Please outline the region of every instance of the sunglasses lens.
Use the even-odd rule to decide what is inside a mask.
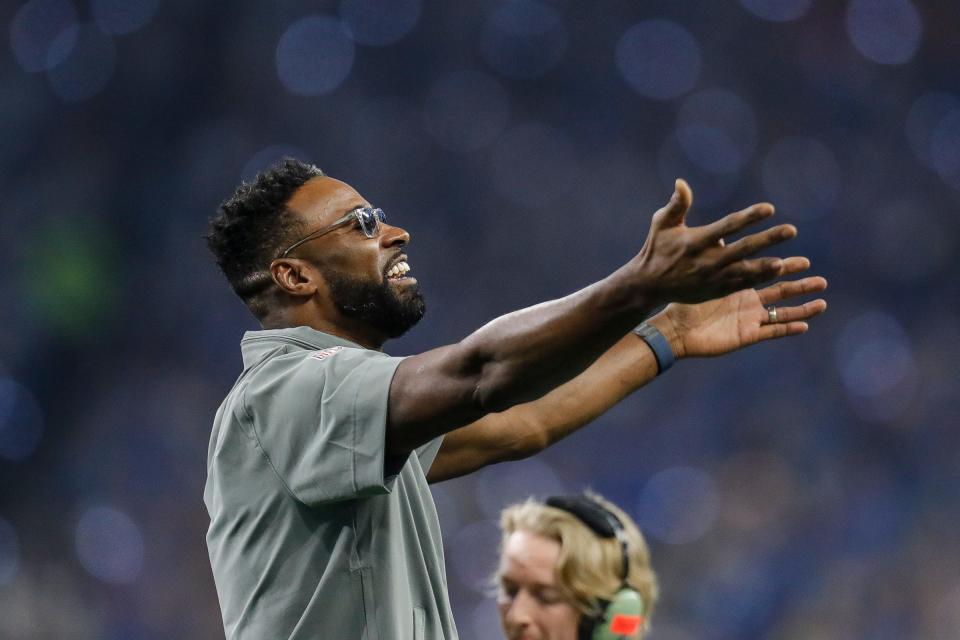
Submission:
[[[376,236],[378,229],[378,223],[376,218],[370,209],[362,209],[357,212],[357,215],[364,233],[368,238],[372,238]]]

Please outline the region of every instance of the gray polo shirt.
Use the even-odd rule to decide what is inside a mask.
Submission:
[[[389,387],[399,359],[305,327],[290,329],[248,332],[241,342],[244,370],[217,413],[208,452],[208,475],[204,497],[211,521],[206,539],[228,640],[308,639],[315,640],[449,640],[457,638],[448,598],[439,524],[425,475],[438,451],[440,437],[402,459],[385,458],[385,429]]]

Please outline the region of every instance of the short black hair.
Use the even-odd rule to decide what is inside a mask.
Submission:
[[[222,202],[215,217],[211,219],[206,241],[218,264],[234,291],[247,305],[257,318],[262,318],[268,310],[263,294],[270,289],[269,265],[292,234],[300,226],[296,218],[291,215],[286,205],[296,190],[312,178],[325,175],[318,167],[293,158],[286,157],[248,183],[242,183],[231,197]]]

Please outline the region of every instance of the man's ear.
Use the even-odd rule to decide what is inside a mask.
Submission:
[[[320,283],[320,274],[315,266],[304,260],[293,258],[281,258],[273,261],[270,266],[270,272],[273,280],[282,291],[292,296],[299,297],[308,297],[315,294]]]

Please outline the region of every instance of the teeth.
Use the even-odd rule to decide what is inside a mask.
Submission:
[[[398,262],[397,264],[393,265],[387,273],[387,278],[398,278],[410,271],[410,265],[405,262]]]
[[[392,278],[401,277],[411,270],[408,262],[402,261],[393,266],[387,273],[387,276]]]

